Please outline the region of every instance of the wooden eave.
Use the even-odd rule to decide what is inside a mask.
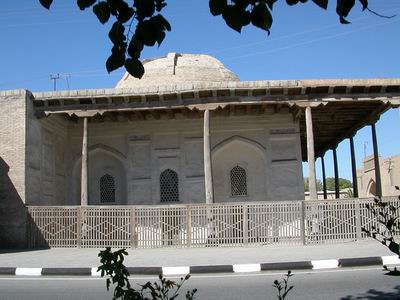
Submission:
[[[35,113],[38,118],[53,114],[61,114],[73,119],[86,114],[95,120],[101,118],[111,121],[118,121],[122,119],[137,120],[175,118],[175,116],[186,117],[201,117],[199,111],[209,108],[214,111],[214,115],[223,116],[250,114],[262,114],[270,107],[274,113],[279,113],[281,107],[288,107],[295,121],[299,120],[303,160],[307,160],[304,107],[312,106],[315,152],[317,157],[323,155],[328,150],[333,148],[344,139],[354,135],[361,128],[376,121],[382,113],[391,108],[400,106],[400,79],[378,80],[339,80],[256,82],[239,82],[227,83],[223,86],[180,89],[175,91],[159,88],[155,90],[149,89],[145,91],[119,90],[115,89],[105,90],[56,92],[34,94],[32,99]]]

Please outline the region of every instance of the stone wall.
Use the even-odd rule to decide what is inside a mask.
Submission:
[[[399,191],[395,189],[395,186],[400,186],[400,155],[396,155],[391,157],[379,159],[380,165],[382,188],[382,192],[383,196],[399,196]],[[357,170],[357,178],[359,193],[359,197],[368,197],[375,196],[376,181],[375,180],[375,168],[373,156],[368,156],[363,160],[363,164],[362,168]]]
[[[67,157],[66,146],[68,142],[68,125],[67,121],[55,115],[46,118],[38,119],[34,116],[31,110],[31,102],[27,119],[27,167],[26,165],[27,178],[26,182],[27,196],[26,203],[30,205],[62,205],[66,203],[66,185],[67,181],[66,176]]]
[[[26,106],[30,93],[24,90],[0,91],[0,248],[20,248],[26,246],[26,213],[24,205],[26,199],[25,178],[25,168],[26,158],[25,154],[26,138],[26,123],[25,123],[27,111]]]
[[[197,119],[177,119],[93,123],[89,122],[88,131],[89,157],[89,204],[100,204],[98,199],[99,179],[104,174],[112,174],[116,179],[117,204],[160,204],[160,173],[167,169],[177,172],[179,180],[179,197],[182,203],[204,203],[203,137],[203,119]],[[283,109],[281,113],[256,116],[211,117],[211,139],[215,193],[216,202],[251,200],[281,200],[304,199],[304,194],[302,178],[300,141],[298,124],[293,122],[292,115]],[[66,151],[71,154],[66,170],[69,181],[67,192],[67,204],[79,204],[80,190],[80,165],[82,134],[82,121],[71,127],[69,141]],[[248,175],[248,184],[249,192],[247,197],[231,197],[229,189],[229,168],[236,164],[246,165]]]

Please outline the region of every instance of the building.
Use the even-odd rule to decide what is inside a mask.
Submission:
[[[384,196],[399,196],[400,192],[395,188],[396,186],[400,187],[400,155],[396,155],[391,157],[385,158],[379,158],[379,162],[381,178],[382,194]],[[369,197],[378,195],[377,194],[375,172],[375,167],[374,160],[373,156],[368,156],[363,160],[363,164],[361,168],[357,170],[357,178],[359,190],[359,197]]]
[[[385,110],[399,106],[400,79],[259,81],[243,82],[217,60],[211,56],[171,53],[164,57],[144,61],[146,72],[141,81],[126,74],[114,89],[107,89],[32,93],[26,90],[0,91],[0,128],[1,186],[0,241],[5,245],[24,245],[26,237],[26,206],[111,205],[126,205],[295,200],[304,199],[302,161],[309,161],[311,199],[317,199],[315,184],[315,159],[334,149],[339,142],[354,135],[359,128],[375,122]]]

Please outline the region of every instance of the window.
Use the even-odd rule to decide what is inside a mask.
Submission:
[[[114,177],[108,174],[106,174],[100,177],[100,202],[103,203],[110,203],[115,202],[115,182]]]
[[[160,176],[160,201],[163,202],[175,202],[179,201],[178,176],[176,172],[170,169],[167,169],[161,173]]]
[[[239,166],[235,166],[235,167],[231,169],[230,174],[231,192],[231,196],[247,196],[247,183],[246,170],[243,168]]]

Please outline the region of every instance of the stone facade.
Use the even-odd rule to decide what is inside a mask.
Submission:
[[[203,154],[202,119],[180,120],[166,120],[112,123],[89,123],[88,134],[89,148],[88,152],[89,204],[100,204],[99,189],[99,178],[105,174],[112,174],[116,181],[116,204],[142,205],[143,204],[160,204],[160,174],[167,169],[175,170],[179,179],[179,198],[181,203],[204,203],[204,177]],[[303,185],[298,180],[302,178],[300,144],[298,132],[298,124],[294,123],[290,114],[282,112],[281,114],[258,117],[236,117],[214,118],[211,122],[211,140],[215,197],[216,202],[255,200],[282,200],[301,199],[303,194]],[[70,155],[66,159],[67,172],[69,180],[66,197],[68,204],[80,204],[80,158],[82,138],[82,123],[69,128],[69,142],[65,152]],[[230,197],[229,172],[236,165],[243,166],[247,172],[248,195],[242,197]],[[283,127],[287,131],[280,131]]]
[[[394,186],[400,186],[400,155],[396,155],[391,157],[379,159],[382,185],[382,196],[398,196],[399,192]],[[376,195],[375,169],[373,156],[367,156],[363,161],[363,167],[357,171],[357,177],[359,192],[359,197],[370,197]]]

